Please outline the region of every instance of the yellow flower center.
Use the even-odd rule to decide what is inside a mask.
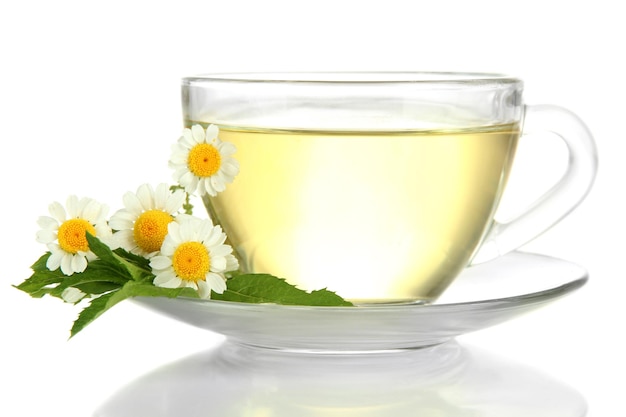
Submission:
[[[221,156],[218,150],[213,145],[206,143],[202,143],[195,146],[190,150],[188,158],[188,165],[191,172],[199,177],[209,177],[217,173],[221,165]]]
[[[168,225],[173,219],[172,215],[160,210],[150,210],[141,214],[134,223],[133,237],[139,248],[150,253],[160,250],[162,244],[168,232]]]
[[[89,248],[86,236],[86,232],[88,232],[95,236],[96,232],[94,226],[86,220],[82,219],[71,219],[62,223],[59,228],[57,234],[59,245],[64,251],[75,254],[79,251],[86,252],[90,249]]]
[[[186,242],[179,245],[173,254],[172,261],[173,268],[177,276],[184,280],[196,282],[200,280],[204,280],[206,275],[210,269],[210,256],[208,251],[202,243],[198,242]]]

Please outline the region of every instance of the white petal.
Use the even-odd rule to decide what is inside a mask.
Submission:
[[[215,125],[211,124],[207,127],[205,137],[206,138],[206,142],[211,142],[218,137],[219,132],[219,128]]]
[[[199,194],[202,195],[207,194],[213,197],[214,197],[218,194],[217,193],[213,188],[211,183],[210,178],[205,178],[200,181]]]
[[[115,235],[111,234],[113,235],[105,236],[99,236],[100,240],[112,250],[114,250],[122,246],[120,243],[120,241],[114,238]],[[137,248],[132,248],[135,249]]]
[[[188,186],[192,186],[192,184],[195,189],[195,184],[197,184],[197,178],[191,171],[185,170],[185,172],[181,172],[181,175],[178,176],[178,181],[183,187],[187,188]]]
[[[198,185],[200,181],[198,177],[192,174],[194,173],[189,173],[191,178],[190,177],[190,181],[187,181],[187,177],[186,174],[184,180],[188,183],[184,185],[185,191],[189,194],[194,194],[198,188]],[[202,195],[202,191],[200,188],[199,193],[200,191],[200,196]],[[182,182],[183,178],[181,178],[181,185],[183,185]]]
[[[202,221],[198,222],[198,226],[197,235],[199,239],[199,241],[206,241],[211,235],[212,231],[214,227],[212,221],[204,219]]]
[[[200,280],[197,285],[198,289],[198,294],[201,299],[210,299],[211,295],[211,288],[209,284],[204,281]]]
[[[191,127],[192,136],[195,142],[198,143],[204,143],[206,139],[205,132],[201,125],[197,124],[196,124]]]
[[[210,270],[212,272],[224,272],[226,268],[227,264],[227,262],[225,258],[221,256],[213,256],[213,253],[211,253],[211,257]]]
[[[78,203],[76,207],[76,212],[75,216],[81,216],[83,212],[85,207],[92,201],[90,198],[83,197],[78,200]]]
[[[231,177],[236,177],[234,176],[238,175],[240,169],[239,165],[237,161],[231,158],[224,161],[220,167],[220,171],[222,171],[227,175]]]
[[[54,218],[47,216],[42,216],[38,218],[37,223],[42,229],[48,229],[53,230],[58,229],[59,225],[59,223]]]
[[[84,206],[81,210],[80,216],[84,219],[89,221],[93,224],[99,221],[101,216],[101,205],[94,200],[86,200]]]
[[[49,207],[49,211],[53,218],[54,218],[60,223],[64,223],[67,219],[67,215],[65,209],[60,203],[56,202],[53,202]]]
[[[195,216],[184,213],[180,213],[178,214],[177,214],[174,220],[179,223],[179,227],[180,227],[180,223],[187,221],[192,221],[193,218],[195,218]]]
[[[189,170],[186,164],[184,165],[178,165],[172,164],[173,163],[168,163],[169,167],[173,169],[174,171],[171,176],[173,180],[181,185],[180,182],[180,178],[184,175],[189,172]]]
[[[60,247],[58,250],[51,250],[51,254],[48,259],[46,263],[47,268],[52,271],[56,270],[60,267],[62,259],[65,254],[65,253],[61,251]],[[49,247],[49,249],[53,249],[51,248]]]
[[[67,198],[66,205],[66,210],[68,218],[74,218],[78,216],[79,212],[79,203],[78,198],[74,195],[72,195]]]
[[[93,252],[89,251],[90,252],[84,252],[80,251],[76,253],[87,258],[88,263],[89,262],[94,260],[98,258],[97,257]]]
[[[195,290],[199,289],[198,288],[198,286],[196,282],[194,281],[188,281],[182,280],[182,285],[180,286],[191,288]]]
[[[225,271],[234,271],[238,269],[239,268],[239,264],[238,260],[235,256],[231,254],[226,256],[227,264]]]
[[[107,217],[109,214],[109,206],[105,204],[103,204],[97,203],[100,208],[98,214],[95,218],[94,216],[93,224],[107,224]]]
[[[87,265],[87,259],[83,256],[77,254],[72,257],[71,267],[72,269],[75,273],[80,273],[84,271],[86,269]]]
[[[235,145],[229,142],[221,142],[218,148],[219,154],[223,157],[228,157],[236,153],[237,149]]]
[[[130,192],[126,192],[123,196],[123,201],[124,205],[128,211],[132,214],[137,217],[143,212],[142,205],[138,198],[134,193]]]
[[[172,152],[170,158],[169,163],[173,165],[186,165],[188,160],[189,155],[189,151],[183,147],[179,145],[172,147]]]
[[[136,195],[144,211],[153,210],[155,207],[154,198],[153,200],[154,191],[150,184],[143,184],[138,187]]]
[[[129,251],[133,251],[137,248],[137,243],[135,242],[132,230],[127,229],[121,230],[113,234],[114,247],[121,247]]]
[[[103,218],[102,213],[102,205],[96,201],[90,198],[82,198],[79,202],[79,216],[84,219],[88,220],[93,223],[97,222],[101,218]]]
[[[99,216],[95,219],[95,223],[105,223],[107,222],[107,218],[109,211],[109,206],[105,204],[99,204],[100,208]]]
[[[182,280],[175,275],[173,271],[165,271],[155,276],[154,281],[153,279],[153,284],[159,287],[170,288],[177,288],[181,287]]]
[[[220,244],[222,245],[215,246],[211,248],[211,255],[215,257],[224,257],[232,253],[232,247],[228,245],[226,245]]]
[[[121,209],[114,214],[111,218],[109,222],[110,227],[115,230],[121,231],[127,229],[132,229],[134,225],[134,221],[135,221],[137,217],[125,209]]]
[[[212,247],[224,243],[226,239],[226,235],[223,232],[220,226],[215,226],[211,231],[211,233],[204,243],[208,246]]]
[[[155,256],[151,258],[150,263],[150,267],[153,269],[163,270],[172,266],[172,262],[170,258],[167,256]]]
[[[161,254],[165,256],[173,256],[178,245],[170,235],[166,235],[166,237],[163,242],[160,249]]]
[[[64,289],[61,295],[61,297],[65,302],[70,303],[76,303],[86,296],[86,293],[76,288],[72,287],[69,287]]]
[[[181,227],[180,223],[176,221],[168,223],[168,234],[171,239],[172,239],[172,243],[176,245],[182,243],[183,239],[180,231]],[[167,238],[169,236],[166,236],[166,240]],[[177,220],[179,216],[177,216]]]
[[[224,191],[226,187],[224,182],[218,175],[214,175],[210,177],[211,187],[218,193]]]
[[[179,138],[178,145],[183,147],[189,149],[195,145],[196,143],[193,137],[192,129],[186,128],[183,131],[182,136]]]
[[[98,223],[94,225],[97,237],[102,238],[109,236],[112,234],[112,230],[106,222],[104,223]]]
[[[171,193],[168,185],[164,183],[157,184],[157,186],[153,194],[154,196],[154,207],[161,210],[164,210]]]
[[[221,275],[213,273],[209,273],[206,277],[206,280],[209,285],[212,289],[214,291],[219,294],[222,294],[226,289],[227,288],[226,283],[224,279]]]
[[[72,261],[73,255],[66,253],[62,256],[60,268],[61,266],[61,271],[66,275],[72,275],[74,271],[73,272],[72,265]]]
[[[176,190],[175,192],[168,196],[163,208],[167,213],[172,214],[176,212],[181,209],[185,201],[186,195],[182,190]]]
[[[39,231],[36,233],[36,241],[40,243],[46,244],[54,242],[57,238],[57,231],[48,229],[44,229]]]
[[[179,222],[179,230],[181,241],[193,241],[197,240],[197,235],[199,224],[193,217],[186,221]]]

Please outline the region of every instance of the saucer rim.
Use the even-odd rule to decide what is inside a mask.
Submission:
[[[535,258],[543,258],[550,261],[556,261],[566,263],[571,267],[579,269],[578,277],[559,285],[537,291],[497,298],[487,298],[479,300],[438,303],[436,299],[433,303],[410,302],[404,303],[356,304],[352,306],[319,306],[297,305],[270,303],[251,303],[210,299],[203,299],[188,297],[178,297],[173,300],[203,304],[210,304],[216,307],[224,307],[236,309],[290,310],[297,311],[327,311],[331,312],[342,311],[358,311],[362,312],[369,311],[397,311],[419,309],[426,309],[430,310],[463,308],[485,304],[512,304],[517,305],[538,302],[548,299],[554,299],[568,294],[584,286],[589,281],[589,273],[587,269],[573,262],[548,255],[518,250],[502,256],[518,254]],[[149,299],[149,297],[137,297],[138,302],[142,299]]]

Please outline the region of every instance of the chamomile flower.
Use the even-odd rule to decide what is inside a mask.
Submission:
[[[51,254],[48,259],[46,265],[50,270],[56,270],[60,268],[64,275],[82,272],[86,269],[88,262],[97,258],[89,248],[86,233],[94,235],[107,243],[110,242],[112,232],[106,221],[106,216],[108,212],[108,207],[88,198],[79,199],[75,196],[71,196],[67,199],[66,208],[56,201],[48,207],[51,216],[43,216],[38,219],[38,225],[42,228],[37,233],[36,238],[38,242],[46,244]]]
[[[169,223],[175,220],[175,215],[181,208],[185,200],[185,194],[181,189],[171,192],[167,184],[161,183],[154,189],[148,184],[141,185],[136,193],[128,192],[123,196],[123,200],[125,208],[118,211],[111,217],[109,224],[116,232],[113,236],[119,245],[129,251],[147,257],[159,251],[167,233]]]
[[[174,178],[190,195],[197,191],[200,196],[207,194],[214,197],[220,192],[224,191],[227,183],[231,183],[239,172],[239,162],[231,156],[236,152],[236,147],[231,143],[222,141],[218,138],[219,128],[214,125],[209,125],[206,130],[197,124],[190,128],[185,128],[182,135],[172,149],[172,153],[169,163],[170,167],[174,169]]]
[[[170,288],[190,287],[197,290],[201,298],[208,299],[211,295],[211,291],[221,294],[226,289],[226,285],[224,273],[238,268],[238,261],[232,254],[232,248],[228,245],[224,244],[226,237],[220,226],[214,226],[210,219],[203,220],[188,215],[179,222],[173,222],[168,225],[168,234],[165,238],[159,254],[151,258],[150,265],[155,276],[153,282],[155,286]]]

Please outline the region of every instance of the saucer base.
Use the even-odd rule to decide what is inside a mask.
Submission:
[[[347,351],[361,351],[414,348],[446,342],[458,336],[501,323],[548,304],[583,286],[587,279],[587,270],[566,261],[541,255],[513,252],[494,261],[466,269],[437,301],[431,304],[412,304],[347,307],[317,307],[229,302],[213,300],[174,298],[136,298],[135,302],[155,311],[185,323],[226,336],[232,341],[276,349]]]

